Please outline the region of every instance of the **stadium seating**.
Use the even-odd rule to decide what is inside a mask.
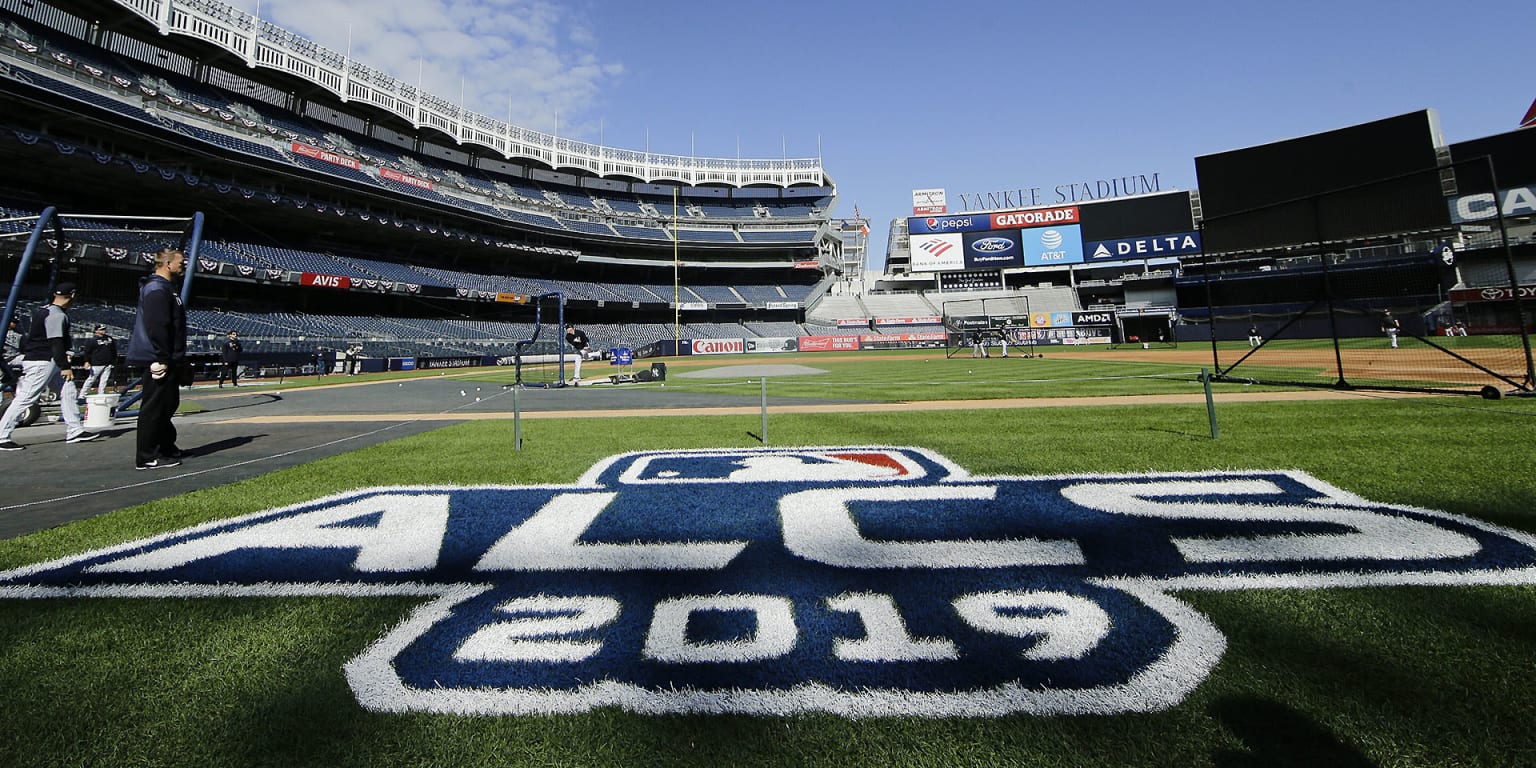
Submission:
[[[637,184],[632,192],[569,186],[546,179],[567,176],[531,169],[506,175],[451,148],[429,156],[395,145],[404,139],[396,133],[365,135],[356,114],[337,123],[315,108],[289,112],[261,92],[274,90],[266,82],[248,91],[242,77],[260,79],[263,74],[210,62],[193,76],[83,42],[32,14],[25,23],[30,49],[9,38],[0,41],[0,77],[72,100],[107,133],[101,146],[111,147],[112,126],[129,126],[140,142],[162,144],[166,152],[81,155],[83,173],[122,174],[152,195],[157,183],[209,196],[208,209],[263,208],[250,243],[213,223],[199,247],[198,275],[220,280],[218,308],[192,300],[194,346],[209,352],[229,329],[274,347],[333,346],[350,339],[367,339],[396,350],[460,350],[493,347],[526,331],[527,325],[469,326],[480,321],[365,314],[254,311],[260,304],[286,305],[278,292],[300,272],[342,276],[369,282],[369,294],[427,288],[436,300],[489,301],[483,293],[562,293],[568,301],[604,302],[615,336],[646,343],[675,334],[669,323],[623,322],[625,310],[640,317],[675,299],[663,253],[672,249],[673,198]],[[737,263],[814,256],[814,243],[830,199],[785,201],[763,188],[717,196],[688,195],[685,187],[680,202],[678,239],[690,246],[691,273],[675,297],[684,303],[761,307],[770,302],[803,302],[816,288],[810,284],[774,284],[790,270],[749,270]],[[783,313],[749,327],[711,312],[720,322],[690,324],[685,335],[736,337],[797,335],[803,330]],[[111,268],[143,266],[135,255],[178,244],[175,236],[124,235],[89,222],[71,223],[101,230],[92,243],[127,250]],[[610,258],[624,278],[614,281],[574,276],[571,259],[589,251]],[[132,326],[132,306],[101,304],[90,310],[113,329]],[[395,234],[416,244],[372,250],[371,242]],[[325,213],[323,244],[306,242],[304,234]],[[91,145],[50,141],[62,157]],[[338,163],[296,152],[296,144],[318,148]],[[380,175],[385,169],[430,183],[432,188]],[[0,209],[0,218],[36,216],[37,210]],[[193,142],[203,146],[190,163],[176,157]],[[367,228],[374,236],[348,245],[348,233]],[[0,223],[0,231],[25,232],[24,222]],[[152,52],[157,34],[145,27],[143,45]],[[34,133],[14,136],[54,151]],[[449,247],[420,246],[429,234]],[[7,5],[3,19],[27,12]],[[0,116],[0,129],[9,129],[13,114]],[[452,261],[435,262],[436,252],[452,253]],[[712,253],[722,254],[718,269],[709,263]],[[269,226],[287,215],[292,226]]]

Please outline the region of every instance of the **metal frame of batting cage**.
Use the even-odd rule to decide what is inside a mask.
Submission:
[[[70,241],[71,232],[109,236],[115,233],[138,236],[176,236],[176,248],[185,254],[187,264],[179,294],[184,306],[188,303],[204,226],[204,214],[196,211],[189,217],[173,217],[129,216],[98,214],[63,214],[54,206],[47,206],[37,217],[30,233],[3,309],[0,313],[0,328],[8,327],[14,314],[27,273],[37,253],[39,245],[46,242],[52,249],[47,291],[50,295],[58,282],[63,257],[72,245],[102,245],[87,237],[79,237],[75,243]],[[113,417],[132,417],[137,415],[137,410],[127,410],[143,393],[132,391],[143,382],[140,378],[129,382],[121,391],[127,396],[112,410]],[[102,222],[179,223],[185,224],[179,229],[71,226],[66,217],[76,223]],[[45,238],[50,227],[55,235],[50,241]],[[103,245],[109,248],[120,247],[122,243]],[[159,237],[149,237],[148,241],[158,241]]]
[[[533,333],[530,338],[516,342],[514,349],[515,387],[560,388],[565,386],[565,356],[563,347],[564,341],[562,334],[565,326],[564,317],[565,300],[559,291],[527,297],[534,305],[535,312]],[[557,318],[555,340],[558,369],[557,381],[547,382],[524,383],[522,371],[524,349],[538,342],[543,329],[543,302],[551,297],[555,299]]]
[[[1028,320],[1030,313],[1030,297],[1022,294],[1017,296],[970,299],[956,299],[941,303],[941,318],[945,331],[946,359],[952,358],[962,351],[973,347],[971,340],[977,332],[984,336],[984,348],[992,347],[987,342],[1007,341],[1007,346],[1022,350],[1017,357],[1038,357],[1036,338],[1030,331]],[[1022,314],[1011,312],[1005,315],[992,315],[987,308],[987,302],[1012,302],[1016,308],[1019,300],[1024,301],[1024,310]],[[952,315],[950,311],[951,304],[979,304],[981,314]],[[1022,325],[1014,321],[1021,316],[1026,320]],[[1017,329],[1023,329],[1023,334],[1011,333]]]
[[[1409,180],[1434,173],[1454,191],[1456,167],[1483,166],[1475,171],[1486,173],[1495,198],[1494,209],[1499,245],[1488,250],[1501,250],[1525,369],[1517,377],[1499,372],[1439,342],[1430,333],[1414,333],[1406,326],[1398,334],[1470,367],[1509,387],[1507,391],[1489,383],[1476,390],[1446,386],[1367,383],[1347,379],[1342,339],[1358,337],[1343,334],[1341,318],[1361,314],[1361,310],[1340,293],[1338,282],[1340,274],[1336,267],[1342,261],[1347,240],[1324,242],[1320,235],[1302,244],[1318,249],[1323,293],[1309,301],[1286,302],[1303,307],[1278,327],[1261,336],[1261,341],[1229,365],[1223,366],[1218,343],[1222,336],[1218,328],[1219,317],[1212,289],[1214,254],[1203,250],[1199,259],[1206,302],[1206,321],[1213,358],[1212,380],[1313,387],[1455,394],[1476,394],[1492,400],[1508,394],[1522,396],[1536,395],[1536,365],[1533,360],[1530,336],[1531,316],[1520,296],[1519,283],[1502,204],[1496,191],[1499,187],[1492,157],[1486,155],[1429,169],[1421,170],[1318,193],[1262,207],[1203,219],[1198,225],[1202,243],[1209,243],[1205,233],[1208,223],[1309,203],[1315,224],[1323,220],[1322,201],[1329,196],[1364,195],[1371,187]],[[1325,313],[1334,359],[1334,382],[1284,381],[1235,375],[1234,371],[1271,342],[1319,311]],[[1374,235],[1378,237],[1408,236],[1438,230],[1448,231],[1455,224]],[[1442,244],[1446,266],[1456,259],[1456,252],[1447,242]],[[1391,296],[1376,297],[1391,308]]]

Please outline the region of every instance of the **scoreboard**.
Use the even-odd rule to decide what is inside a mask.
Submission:
[[[1104,261],[1190,255],[1201,252],[1201,240],[1192,215],[1190,192],[1174,192],[1073,205],[1002,211],[913,216],[908,219],[912,271],[957,274],[970,270],[1002,270],[1011,268],[1064,266]]]
[[[1079,206],[1060,207],[1009,212],[913,217],[908,220],[913,272],[926,272],[1074,264],[1084,262]]]

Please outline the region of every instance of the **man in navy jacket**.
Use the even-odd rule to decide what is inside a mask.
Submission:
[[[186,270],[186,256],[180,250],[166,249],[154,254],[154,273],[141,279],[137,315],[126,355],[129,367],[146,369],[137,425],[135,467],[142,470],[178,466],[181,462],[181,450],[176,446],[177,432],[172,420],[180,401],[179,386],[186,367],[186,314],[174,278],[180,278]]]

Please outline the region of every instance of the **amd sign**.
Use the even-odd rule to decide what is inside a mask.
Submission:
[[[1098,325],[1112,325],[1114,322],[1114,313],[1107,311],[1097,311],[1093,312],[1072,312],[1072,326]]]

